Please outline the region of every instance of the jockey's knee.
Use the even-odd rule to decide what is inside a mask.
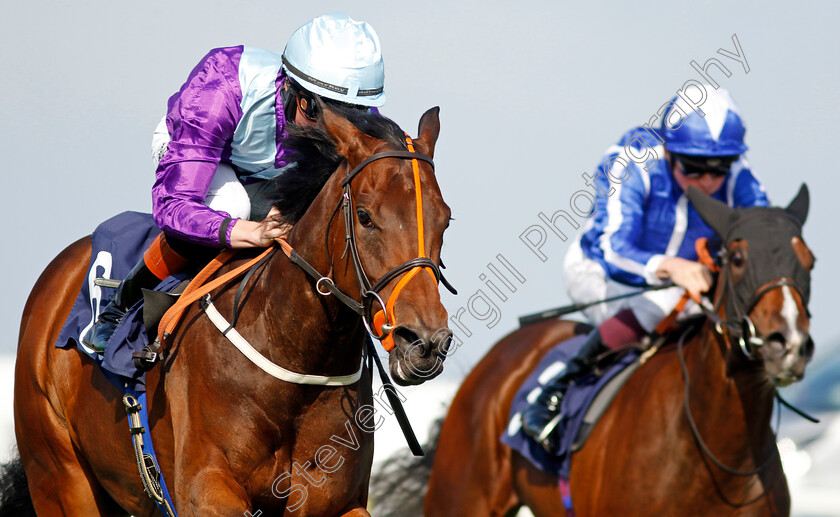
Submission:
[[[203,204],[214,210],[226,212],[233,218],[249,219],[251,214],[251,202],[248,194],[230,164],[220,163],[218,166],[209,190]]]

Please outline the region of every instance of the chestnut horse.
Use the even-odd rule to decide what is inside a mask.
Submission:
[[[451,335],[438,290],[440,248],[451,212],[443,200],[430,162],[439,131],[438,108],[424,113],[414,145],[394,123],[380,116],[347,110],[325,111],[318,128],[297,128],[301,165],[308,163],[306,153],[331,156],[328,169],[283,173],[286,205],[274,203],[284,215],[301,213],[287,241],[312,268],[307,272],[279,251],[251,278],[235,327],[268,361],[302,374],[336,377],[359,372],[372,310],[387,303],[385,323],[393,328],[389,362],[391,374],[400,385],[418,384],[440,373]],[[305,515],[324,516],[365,516],[373,451],[372,424],[384,417],[375,414],[370,373],[364,369],[359,380],[344,386],[294,384],[268,376],[231,345],[195,303],[191,306],[173,335],[162,363],[147,374],[149,421],[160,466],[179,516]],[[35,510],[40,516],[149,515],[158,513],[151,499],[143,493],[121,402],[122,392],[110,383],[86,354],[53,346],[84,277],[91,253],[89,237],[66,248],[41,275],[24,309],[15,376],[16,438]],[[211,293],[214,305],[230,319],[238,281]],[[227,270],[256,255],[253,251],[242,253]]]
[[[770,423],[776,387],[800,380],[813,351],[807,306],[813,256],[801,239],[801,226],[808,213],[808,193],[804,186],[788,208],[733,209],[691,189],[688,195],[697,211],[723,239],[721,271],[717,277],[715,310],[708,309],[706,321],[668,337],[668,344],[634,372],[595,427],[584,446],[571,459],[570,496],[576,516],[674,516],[789,515],[789,495]],[[468,376],[454,399],[442,426],[425,501],[426,516],[499,516],[515,514],[520,506],[528,506],[536,516],[565,515],[558,478],[538,469],[499,441],[509,422],[511,403],[519,387],[549,350],[575,333],[575,322],[554,320],[518,329],[497,343]]]

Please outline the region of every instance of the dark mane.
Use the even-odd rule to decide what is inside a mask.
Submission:
[[[292,152],[291,160],[297,163],[271,180],[265,191],[265,201],[267,205],[276,207],[280,211],[284,222],[295,223],[301,218],[329,178],[344,159],[337,151],[332,139],[325,129],[314,127],[290,124],[282,141],[283,146]],[[346,118],[365,134],[386,141],[399,150],[407,149],[403,131],[395,122],[379,114],[341,106],[329,106],[331,110]]]

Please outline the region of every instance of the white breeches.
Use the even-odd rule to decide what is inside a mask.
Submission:
[[[620,283],[610,279],[599,263],[585,256],[581,250],[579,236],[572,243],[565,257],[563,266],[568,293],[574,303],[588,303],[610,297],[640,290],[640,288]],[[640,295],[595,305],[583,311],[585,315],[594,325],[598,325],[608,318],[625,309],[631,309],[639,324],[650,333],[660,321],[672,311],[682,296],[685,289],[676,287],[646,292]],[[682,319],[700,312],[699,307],[690,300],[677,319]]]
[[[234,170],[229,164],[219,163],[204,201],[205,205],[214,210],[226,212],[233,218],[249,219],[251,214],[251,201],[245,188],[239,180]],[[155,170],[167,150],[167,146],[171,138],[168,132],[165,116],[154,130],[151,150]]]

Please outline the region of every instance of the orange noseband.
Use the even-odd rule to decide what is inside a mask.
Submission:
[[[419,271],[423,269],[427,270],[436,285],[437,279],[433,271],[427,267],[417,266],[408,271],[397,284],[386,303],[385,310],[378,311],[373,317],[374,329],[382,332],[379,337],[385,350],[389,352],[394,348],[395,344],[391,332],[396,325],[396,318],[394,312],[394,305],[399,294],[407,283],[416,276]],[[422,192],[421,187],[418,159],[411,159],[415,188],[416,211],[418,234],[418,257],[425,257],[424,227],[423,220]],[[409,152],[415,153],[412,139],[406,134],[406,142]],[[383,334],[387,336],[382,338]]]

